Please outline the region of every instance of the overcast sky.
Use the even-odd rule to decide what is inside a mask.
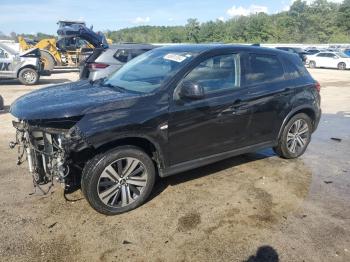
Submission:
[[[238,15],[246,15],[257,12],[275,13],[282,10],[287,10],[293,0],[264,0],[260,1],[246,0],[128,0],[61,0],[0,0],[0,31],[8,34],[13,31],[20,33],[33,33],[40,32],[56,34],[57,27],[56,22],[61,19],[84,20],[88,26],[93,25],[95,31],[113,30],[140,25],[185,25],[187,18],[197,18],[202,22],[218,19],[225,20]],[[333,0],[333,2],[342,2],[342,0]]]

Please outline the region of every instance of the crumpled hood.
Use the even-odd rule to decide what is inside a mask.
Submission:
[[[20,53],[20,57],[27,57],[31,56],[36,57],[40,57],[40,52],[39,48],[32,48],[30,49],[29,49],[25,51]]]
[[[84,115],[88,113],[92,113],[111,110],[121,108],[128,108],[134,104],[134,98],[140,97],[141,95],[119,91],[113,88],[97,85],[93,85],[88,81],[77,81],[79,82],[70,83],[49,87],[34,91],[19,98],[12,103],[10,110],[11,114],[22,120],[53,119]]]

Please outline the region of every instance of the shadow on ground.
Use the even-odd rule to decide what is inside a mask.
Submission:
[[[250,256],[247,260],[243,261],[246,262],[279,262],[279,257],[277,252],[273,247],[269,246],[263,246],[259,247],[255,255]]]
[[[157,180],[157,182],[153,191],[148,201],[152,200],[154,198],[165,190],[168,186],[172,186],[193,180],[203,177],[216,174],[221,171],[237,166],[251,162],[271,157],[276,154],[270,149],[266,149],[254,153],[250,153],[230,158],[208,165],[188,171],[180,173],[176,175]]]

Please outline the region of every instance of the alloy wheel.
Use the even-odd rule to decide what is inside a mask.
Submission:
[[[308,125],[306,121],[302,119],[297,119],[291,126],[287,134],[287,147],[290,152],[294,154],[300,152],[307,146],[309,138],[309,129]]]
[[[135,158],[128,157],[117,160],[107,166],[101,174],[97,184],[97,189],[98,195],[100,199],[105,205],[116,208],[120,207],[124,207],[129,205],[135,201],[142,193],[147,183],[148,175],[145,167],[143,163],[139,160]]]
[[[30,84],[35,82],[36,78],[36,76],[34,72],[29,71],[25,71],[22,75],[23,79],[28,83]]]
[[[338,68],[338,69],[343,70],[347,69],[346,68],[346,64],[344,63],[339,63]]]

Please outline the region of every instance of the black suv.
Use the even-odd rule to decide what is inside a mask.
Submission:
[[[140,206],[150,194],[157,176],[164,177],[244,153],[272,147],[278,155],[284,158],[296,158],[304,153],[317,126],[320,118],[320,86],[309,74],[297,56],[274,49],[245,46],[217,45],[182,45],[158,48],[143,54],[132,60],[107,79],[95,82],[83,81],[50,87],[35,91],[17,99],[11,106],[11,113],[20,120],[13,123],[17,131],[17,141],[11,143],[11,148],[20,143],[26,152],[30,170],[36,187],[51,182],[54,177],[68,186],[78,183],[91,206],[99,212],[109,215],[125,212]]]

